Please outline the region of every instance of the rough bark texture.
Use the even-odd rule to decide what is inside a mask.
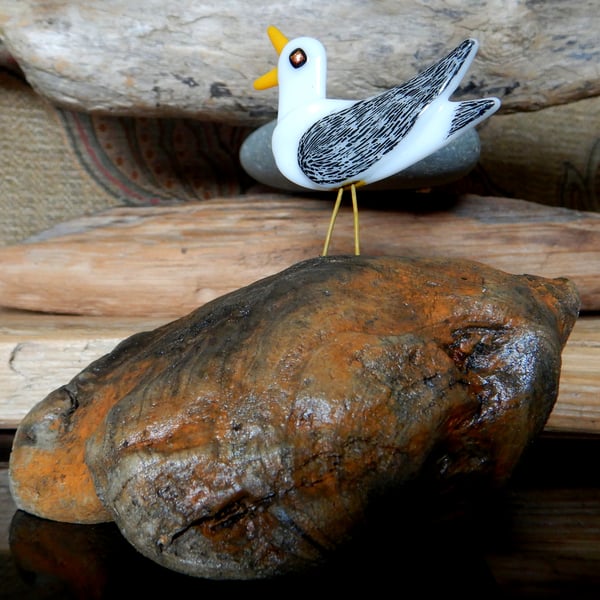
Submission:
[[[527,445],[543,428],[557,396],[563,347],[577,317],[580,299],[569,280],[511,275],[471,261],[386,257],[329,257],[308,260],[209,303],[186,316],[157,329],[131,337],[52,394],[29,414],[18,429],[10,463],[12,491],[19,508],[47,518],[87,523],[112,517],[124,535],[142,554],[175,571],[216,579],[262,578],[297,571],[320,563],[364,525],[370,505],[416,478],[434,482],[442,489],[468,479],[482,484],[503,485]]]
[[[276,54],[265,35],[267,25],[277,25],[289,38],[305,35],[319,38],[327,48],[329,61],[329,96],[336,98],[362,98],[404,81],[436,61],[466,37],[476,37],[482,47],[459,92],[477,97],[496,95],[501,97],[504,111],[533,110],[600,94],[600,82],[597,66],[600,49],[598,43],[599,15],[595,0],[539,2],[507,1],[458,2],[446,0],[424,2],[343,0],[336,3],[306,0],[301,3],[229,0],[224,2],[168,2],[156,0],[74,2],[27,0],[0,3],[0,32],[6,47],[37,91],[62,107],[89,112],[136,115],[183,116],[249,125],[267,121],[275,116],[278,91],[256,92],[251,82],[276,64]]]

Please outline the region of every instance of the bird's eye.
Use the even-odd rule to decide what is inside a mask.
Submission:
[[[305,52],[301,48],[297,48],[290,53],[289,58],[290,64],[296,69],[302,67],[307,61],[307,57]]]

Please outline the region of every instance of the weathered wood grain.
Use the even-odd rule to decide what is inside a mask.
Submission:
[[[76,2],[6,1],[0,3],[0,36],[36,90],[61,107],[83,111],[135,115],[185,116],[247,125],[262,123],[276,115],[277,91],[255,92],[251,81],[276,64],[276,55],[264,32],[270,23],[279,26],[289,38],[304,35],[320,38],[329,52],[329,96],[360,99],[406,80],[441,57],[466,37],[478,38],[482,47],[461,88],[463,94],[501,96],[504,111],[533,110],[600,94],[600,77],[598,73],[600,16],[595,0],[540,2],[498,2],[458,3],[446,0],[428,2],[343,0],[335,3],[306,0],[300,3],[226,1],[217,3],[146,0]]]
[[[497,531],[498,537],[491,536],[491,549],[485,553],[487,563],[504,598],[549,598],[553,597],[576,598],[592,598],[597,595],[600,583],[600,553],[597,541],[600,530],[600,493],[594,479],[590,479],[590,485],[560,489],[547,486],[541,490],[525,486],[521,489],[511,490],[504,506],[505,521]],[[564,456],[567,465],[571,457]],[[530,474],[534,479],[535,473],[530,468]]]
[[[25,243],[0,248],[0,306],[37,311],[77,314],[156,317],[182,316],[205,302],[321,252],[334,199],[283,195],[251,195],[169,207],[119,208],[69,222]],[[365,255],[447,256],[473,259],[514,274],[528,273],[548,277],[569,277],[578,286],[584,311],[600,310],[600,214],[574,211],[503,198],[464,196],[440,207],[431,194],[394,194],[384,196],[359,195],[362,251]],[[330,254],[353,253],[352,209],[346,205],[338,218]]]
[[[45,315],[20,311],[0,310],[0,409],[0,428],[15,428],[31,408],[53,390],[68,382],[92,361],[109,352],[123,339],[138,332],[150,330],[165,323],[165,319],[154,319],[106,317],[86,317],[67,315]],[[563,362],[558,399],[546,425],[546,431],[577,433],[600,433],[600,317],[579,317],[563,351]]]
[[[579,433],[600,433],[600,317],[578,319],[573,334],[563,352],[559,397],[546,427],[547,431],[567,431]]]
[[[153,319],[51,315],[18,311],[8,311],[0,309],[0,428],[15,428],[28,411],[51,391],[65,384],[94,360],[110,351],[123,339],[139,331],[152,329],[164,323],[165,319]]]

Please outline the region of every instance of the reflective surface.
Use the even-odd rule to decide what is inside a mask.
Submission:
[[[377,509],[376,527],[358,538],[356,543],[332,557],[330,564],[317,571],[269,581],[211,581],[184,576],[165,569],[148,560],[135,551],[112,524],[85,526],[47,521],[16,510],[8,492],[7,451],[5,447],[0,470],[0,598],[20,599],[35,598],[121,598],[125,593],[153,598],[168,594],[235,593],[284,594],[295,593],[343,595],[366,587],[373,592],[411,598],[458,594],[463,597],[492,598],[600,598],[600,484],[596,460],[600,455],[600,440],[543,439],[528,453],[507,489],[474,501],[451,498],[404,497]]]

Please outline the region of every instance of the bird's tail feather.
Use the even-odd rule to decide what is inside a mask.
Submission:
[[[462,132],[467,129],[473,127],[496,112],[500,106],[500,101],[498,98],[490,97],[488,98],[467,100],[454,103],[454,110],[447,138],[453,137],[456,134]]]

